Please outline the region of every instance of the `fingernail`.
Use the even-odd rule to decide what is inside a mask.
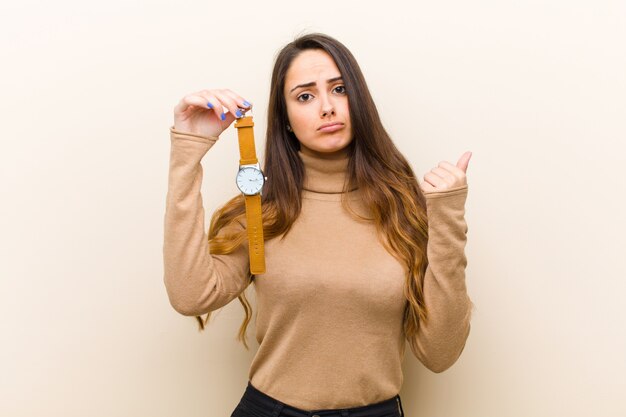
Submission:
[[[236,115],[237,118],[241,118],[243,114],[241,111],[242,110],[237,110]]]
[[[222,113],[220,117],[221,117],[221,120],[225,120],[226,116],[225,117],[225,113]]]
[[[243,104],[247,107],[250,107],[251,105],[250,103],[244,100]]]
[[[207,102],[207,106],[212,109],[213,107],[213,105],[209,102]]]

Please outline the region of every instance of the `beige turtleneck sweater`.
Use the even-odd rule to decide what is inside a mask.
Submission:
[[[398,394],[403,383],[402,362],[407,341],[414,355],[432,372],[442,372],[455,363],[463,350],[470,330],[471,302],[466,290],[465,277],[466,257],[464,253],[467,229],[463,213],[468,185],[445,191],[426,194],[429,231],[427,254],[429,262],[424,284],[425,303],[430,315],[427,325],[422,324],[416,337],[409,339],[403,334],[402,319],[406,301],[403,294],[407,269],[385,250],[378,240],[374,224],[355,221],[340,204],[348,159],[326,160],[300,153],[306,169],[302,211],[285,240],[273,239],[265,243],[266,273],[257,275],[254,282],[257,303],[256,336],[259,346],[249,371],[249,379],[256,388],[286,404],[306,410],[357,407],[385,400]],[[164,227],[164,280],[170,302],[177,312],[189,316],[202,315],[225,305],[237,297],[251,283],[247,243],[230,255],[209,254],[202,197],[200,192],[203,173],[200,161],[217,139],[178,132],[171,128],[170,168]],[[347,193],[351,206],[362,214],[367,213],[360,203],[358,189]]]

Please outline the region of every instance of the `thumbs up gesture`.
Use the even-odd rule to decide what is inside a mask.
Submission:
[[[446,161],[442,161],[429,172],[424,175],[424,181],[419,184],[421,189],[424,193],[439,192],[462,186],[467,184],[466,176],[466,172],[472,153],[469,151],[463,154],[457,162],[456,166]]]

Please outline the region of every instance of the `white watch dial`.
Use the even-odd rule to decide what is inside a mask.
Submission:
[[[236,182],[238,187],[241,192],[247,195],[251,195],[258,194],[261,190],[264,184],[264,177],[262,172],[258,169],[254,167],[246,167],[239,170],[236,177]]]

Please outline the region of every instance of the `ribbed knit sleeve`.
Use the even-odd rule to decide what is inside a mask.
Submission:
[[[218,137],[207,137],[176,131],[171,127],[170,132],[171,146],[169,166],[168,189],[164,222],[164,241],[163,245],[164,281],[170,303],[176,311],[187,316],[201,315],[224,306],[239,295],[250,284],[249,260],[247,240],[233,253],[226,255],[210,254],[207,234],[205,230],[205,215],[201,192],[203,173],[201,159],[216,142]],[[238,223],[220,229],[220,235],[244,228]]]
[[[429,369],[436,373],[443,372],[456,362],[463,350],[470,331],[470,321],[472,309],[472,303],[467,293],[465,278],[465,270],[467,263],[465,252],[467,226],[464,216],[468,186],[464,185],[441,192],[425,193],[429,231],[427,250],[428,265],[425,276],[424,287],[425,306],[428,312],[428,319],[426,323],[421,323],[417,335],[408,341],[415,356]]]

